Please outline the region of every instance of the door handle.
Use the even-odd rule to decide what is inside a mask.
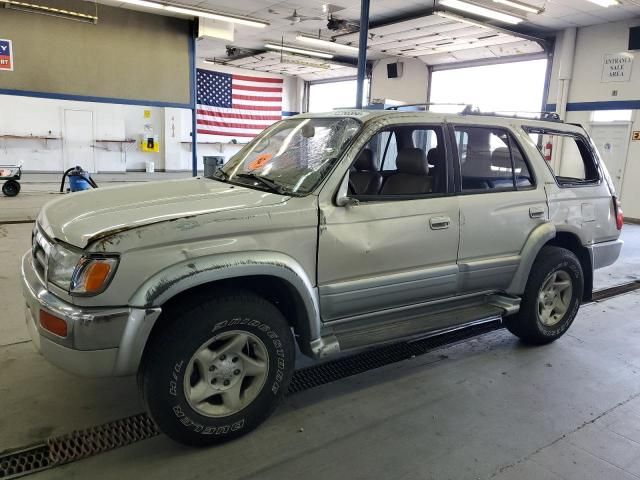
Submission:
[[[430,218],[429,225],[430,223],[430,228],[433,230],[444,229],[448,228],[450,225],[451,221],[449,217],[441,216],[443,217],[434,217]]]
[[[537,218],[543,218],[545,214],[545,212],[544,208],[540,207],[531,207],[529,210],[529,216],[534,219]]]

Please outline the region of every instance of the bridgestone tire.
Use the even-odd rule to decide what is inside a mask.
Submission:
[[[580,262],[573,252],[560,247],[547,246],[543,248],[534,262],[521,303],[520,309],[518,313],[504,318],[507,329],[527,344],[540,345],[552,342],[562,336],[571,325],[578,311],[583,293],[584,285],[583,271]],[[568,309],[555,325],[549,326],[543,324],[538,313],[538,300],[540,292],[545,283],[554,273],[561,271],[566,272],[571,283],[572,291]]]
[[[205,446],[227,441],[248,433],[262,423],[275,409],[287,388],[294,370],[295,348],[291,328],[281,313],[275,306],[264,299],[251,293],[234,293],[219,297],[180,305],[181,311],[174,308],[153,333],[147,346],[138,375],[138,382],[143,400],[151,417],[162,432],[177,442],[192,446]],[[201,346],[212,338],[236,331],[246,332],[261,341],[268,355],[268,367],[264,382],[256,397],[239,411],[225,416],[207,416],[192,407],[186,396],[185,373],[192,358]]]

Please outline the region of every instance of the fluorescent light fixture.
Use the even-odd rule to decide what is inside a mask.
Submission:
[[[298,34],[296,37],[296,40],[310,44],[339,49],[340,48],[351,52],[358,53],[359,50],[358,47],[340,44],[336,42],[302,34]]]
[[[514,0],[492,0],[496,3],[502,4],[507,6],[521,10],[529,13],[538,14],[542,13],[545,9],[540,7],[536,7]]]
[[[460,0],[440,0],[438,5],[440,5],[469,13],[500,21],[511,24],[517,24],[523,21],[523,19],[519,17],[494,10],[475,4]]]
[[[606,8],[610,6],[620,5],[620,2],[616,0],[588,0],[591,2],[598,5]]]
[[[491,29],[491,27],[487,25],[480,22],[469,19],[449,12],[441,11],[435,11],[434,13],[439,16],[445,18],[459,22],[464,23],[486,29]]]
[[[321,58],[330,59],[334,57],[334,55],[328,53],[311,50],[289,46],[270,43],[266,43],[265,47],[273,50],[290,52],[305,55],[317,57]]]
[[[166,4],[144,0],[118,0],[124,3],[148,8],[159,9],[174,13],[185,15],[212,19],[257,28],[263,28],[269,25],[269,22],[264,21],[248,17],[226,14],[210,11],[188,8],[170,4]]]
[[[2,0],[0,3],[4,3],[6,8],[31,13],[37,13],[73,20],[97,24],[98,20],[98,17],[80,12],[56,8],[43,5],[35,4],[12,0]]]

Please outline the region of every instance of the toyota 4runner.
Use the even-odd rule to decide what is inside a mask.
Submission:
[[[573,322],[581,302],[591,297],[593,270],[614,263],[621,249],[622,213],[612,183],[591,139],[582,127],[547,118],[540,120],[476,114],[346,110],[323,114],[298,115],[272,125],[245,146],[211,177],[148,183],[69,194],[48,204],[41,211],[33,232],[32,249],[24,255],[22,267],[27,323],[36,348],[51,362],[68,371],[87,376],[137,375],[140,391],[152,420],[171,438],[190,445],[204,445],[230,439],[250,431],[267,418],[285,392],[293,371],[297,344],[301,353],[317,360],[337,353],[408,338],[424,336],[499,317],[509,330],[527,343],[543,344],[561,337]]]

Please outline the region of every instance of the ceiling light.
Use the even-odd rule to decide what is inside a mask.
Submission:
[[[523,21],[523,19],[519,17],[494,10],[461,0],[440,0],[438,4],[454,9],[496,20],[511,24],[517,24]]]
[[[358,47],[351,46],[337,43],[333,41],[323,39],[316,37],[308,36],[303,34],[299,34],[296,36],[296,40],[307,43],[317,45],[333,48],[340,48],[356,53],[359,51]]]
[[[98,15],[91,15],[80,12],[56,8],[43,5],[35,4],[12,0],[3,0],[0,3],[4,3],[5,8],[31,13],[36,13],[68,19],[97,24],[98,20]]]
[[[294,47],[270,43],[266,43],[264,47],[274,50],[283,51],[317,57],[322,58],[330,59],[334,57],[334,55],[329,53],[321,52]]]
[[[516,0],[492,0],[496,3],[498,3],[512,7],[529,13],[538,14],[542,13],[544,10],[544,8],[536,7],[520,2]]]
[[[454,14],[449,12],[441,11],[435,11],[434,13],[439,16],[445,18],[459,22],[464,23],[486,29],[491,29],[491,27],[487,25],[480,22],[468,19],[459,15]]]
[[[589,0],[589,1],[598,5],[606,8],[610,6],[620,5],[620,2],[616,0]]]
[[[216,12],[182,7],[170,4],[166,4],[144,0],[118,0],[123,3],[150,8],[159,9],[174,13],[197,17],[206,18],[242,25],[258,28],[263,28],[269,25],[268,22],[248,17],[220,13]]]

